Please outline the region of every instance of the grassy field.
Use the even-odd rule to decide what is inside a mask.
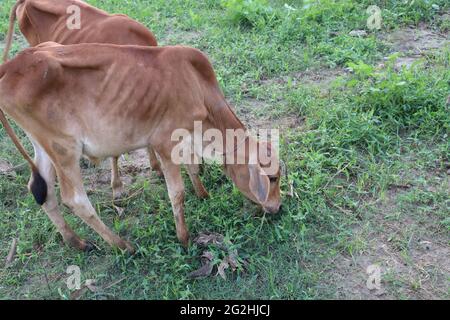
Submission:
[[[283,209],[278,216],[263,215],[243,197],[216,166],[205,166],[202,178],[210,193],[210,199],[198,201],[187,178],[186,220],[192,235],[213,231],[224,235],[226,246],[238,252],[238,268],[225,270],[226,280],[214,273],[208,278],[193,280],[187,275],[200,267],[203,248],[194,244],[186,251],[178,243],[165,184],[148,170],[148,165],[139,153],[125,156],[121,161],[129,196],[122,204],[123,215],[111,204],[108,164],[95,168],[84,164],[85,181],[91,200],[104,221],[138,248],[137,254],[131,257],[110,249],[96,234],[65,209],[66,218],[79,234],[97,244],[100,250],[89,253],[80,253],[66,246],[46,215],[34,202],[26,189],[29,173],[25,169],[6,174],[2,173],[6,167],[19,165],[24,162],[0,127],[0,299],[69,299],[72,293],[65,284],[66,268],[71,265],[80,266],[83,280],[96,279],[98,290],[80,295],[84,299],[450,299],[449,104],[446,99],[450,93],[450,7],[447,0],[424,1],[364,0],[360,1],[228,0],[89,0],[91,4],[113,13],[124,13],[143,23],[153,31],[161,45],[183,44],[198,48],[207,53],[213,63],[222,88],[242,120],[251,128],[278,128],[282,131],[281,157],[287,163],[288,175],[283,182]],[[368,31],[366,8],[377,4],[382,10],[383,23],[380,31]],[[3,0],[0,6],[0,40],[3,47],[12,0]],[[381,267],[381,289],[370,291],[366,286],[370,264]],[[2,264],[15,237],[19,238],[16,260],[5,269]],[[228,253],[220,247],[209,245],[216,268]],[[18,35],[12,48],[15,53],[27,45]],[[365,30],[367,34],[360,37],[349,35],[353,30]]]

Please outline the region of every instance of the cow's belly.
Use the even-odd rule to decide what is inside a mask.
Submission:
[[[84,155],[90,158],[94,158],[103,159],[109,157],[114,157],[139,149],[144,148],[149,146],[149,144],[145,142],[126,145],[106,143],[99,143],[95,141],[90,140],[86,139],[88,140],[83,141],[83,155]]]
[[[150,140],[149,133],[140,131],[135,128],[131,129],[121,129],[113,130],[108,128],[91,133],[83,136],[82,142],[83,148],[83,154],[91,158],[104,158],[114,156],[119,156],[122,154],[150,146]],[[119,126],[114,128],[120,128]]]

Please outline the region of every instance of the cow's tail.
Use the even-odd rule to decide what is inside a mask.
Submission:
[[[14,26],[16,18],[16,13],[18,6],[22,4],[25,0],[18,0],[11,10],[9,25],[9,28],[6,39],[6,44],[3,57],[3,62],[6,62],[8,59],[9,52],[11,48],[13,38],[14,30]]]
[[[6,132],[22,155],[29,164],[32,172],[32,181],[30,186],[30,190],[34,197],[36,201],[39,205],[43,205],[45,203],[47,196],[47,185],[45,181],[42,177],[37,167],[20,142],[6,118],[2,110],[0,108],[0,121],[3,125],[6,131]],[[13,38],[15,21],[16,19],[16,14],[17,8],[26,0],[18,0],[11,10],[8,34],[6,38],[6,44],[4,53],[3,58],[3,62],[6,62],[8,59],[9,52],[11,48]]]
[[[34,197],[36,201],[39,205],[43,205],[45,203],[47,196],[47,184],[39,172],[39,170],[20,142],[6,118],[2,110],[0,108],[0,121],[3,125],[6,131],[6,132],[22,155],[29,164],[31,168],[32,174],[32,180],[30,186],[30,190]]]

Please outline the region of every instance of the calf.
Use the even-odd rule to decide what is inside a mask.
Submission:
[[[18,0],[11,12],[9,30],[6,39],[6,46],[4,54],[4,61],[7,60],[13,37],[14,25],[16,17],[21,31],[31,46],[35,46],[43,42],[51,41],[63,44],[92,43],[108,43],[122,45],[126,44],[130,45],[157,46],[157,42],[154,36],[146,27],[124,15],[111,15],[80,0]],[[112,178],[111,183],[113,191],[113,197],[116,199],[121,197],[123,192],[123,184],[120,178],[117,157],[113,157],[111,161],[112,171]],[[71,29],[67,27],[67,22],[70,15],[67,11],[68,7],[76,5],[80,10],[80,29]],[[160,165],[153,150],[149,147],[148,152],[151,166],[157,173],[161,174]],[[205,196],[206,191],[198,196]]]
[[[187,247],[189,236],[184,217],[184,187],[179,164],[175,162],[172,152],[180,144],[172,138],[175,129],[182,129],[193,135],[196,121],[202,123],[202,132],[212,129],[223,133],[225,147],[223,154],[242,159],[239,164],[225,163],[225,171],[242,193],[251,200],[260,205],[266,212],[277,213],[280,207],[280,172],[277,158],[268,144],[258,144],[251,136],[239,141],[245,148],[229,148],[227,130],[245,130],[244,126],[228,105],[220,89],[213,69],[206,56],[199,51],[188,47],[154,47],[120,46],[100,44],[84,44],[64,46],[53,43],[46,43],[34,48],[26,49],[15,58],[0,67],[0,105],[27,133],[32,141],[36,152],[36,162],[30,188],[67,243],[81,249],[89,249],[89,244],[77,236],[65,222],[59,211],[55,190],[55,175],[60,183],[61,199],[72,211],[97,232],[111,245],[132,251],[132,246],[112,232],[98,217],[85,192],[80,171],[79,160],[82,155],[95,159],[118,155],[151,145],[159,155],[175,219],[177,238]],[[271,160],[277,170],[270,174],[261,163],[255,150],[250,148],[251,143],[271,152]],[[188,171],[195,181],[197,165],[187,164]]]

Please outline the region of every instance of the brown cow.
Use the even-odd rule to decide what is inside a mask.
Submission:
[[[12,42],[16,16],[21,31],[31,46],[35,46],[43,42],[50,41],[62,44],[93,43],[107,43],[125,45],[157,46],[157,42],[154,36],[146,27],[124,15],[111,15],[80,0],[18,0],[11,12],[9,30],[6,41],[6,48],[4,54],[4,61],[8,60],[8,55]],[[112,178],[111,183],[115,200],[122,197],[123,190],[123,184],[120,178],[118,166],[118,158],[114,156],[111,160],[112,172]],[[66,9],[74,5],[80,8],[80,29],[71,29],[67,27],[67,22],[70,16]],[[158,174],[162,175],[159,163],[153,150],[149,147],[148,152],[151,166]],[[200,197],[207,197],[207,190],[201,190]]]
[[[92,158],[101,158],[118,155],[151,145],[159,155],[175,219],[177,238],[187,247],[189,236],[184,217],[184,187],[179,164],[174,163],[172,151],[179,144],[171,138],[175,129],[185,129],[192,134],[196,120],[201,122],[203,131],[214,129],[225,134],[227,129],[244,130],[244,126],[228,105],[219,87],[213,68],[205,55],[198,50],[186,47],[154,47],[120,46],[101,44],[84,44],[64,46],[53,43],[46,43],[37,47],[24,50],[14,59],[0,67],[0,105],[27,133],[33,142],[37,156],[33,179],[29,187],[67,243],[84,251],[90,245],[76,235],[65,222],[59,211],[55,190],[55,173],[60,184],[62,201],[78,216],[104,238],[110,245],[133,251],[132,246],[112,232],[98,217],[85,192],[80,171],[79,160],[82,155]],[[248,149],[257,142],[250,136],[239,142],[247,147],[229,149],[227,140],[224,154],[235,156],[244,160],[241,164],[224,164],[225,171],[242,193],[270,213],[278,213],[280,206],[280,172],[278,162],[269,145],[259,143],[259,147],[265,148],[272,153],[271,161],[276,164],[276,174],[269,174],[256,153]],[[196,166],[187,164],[188,171],[195,171]]]

